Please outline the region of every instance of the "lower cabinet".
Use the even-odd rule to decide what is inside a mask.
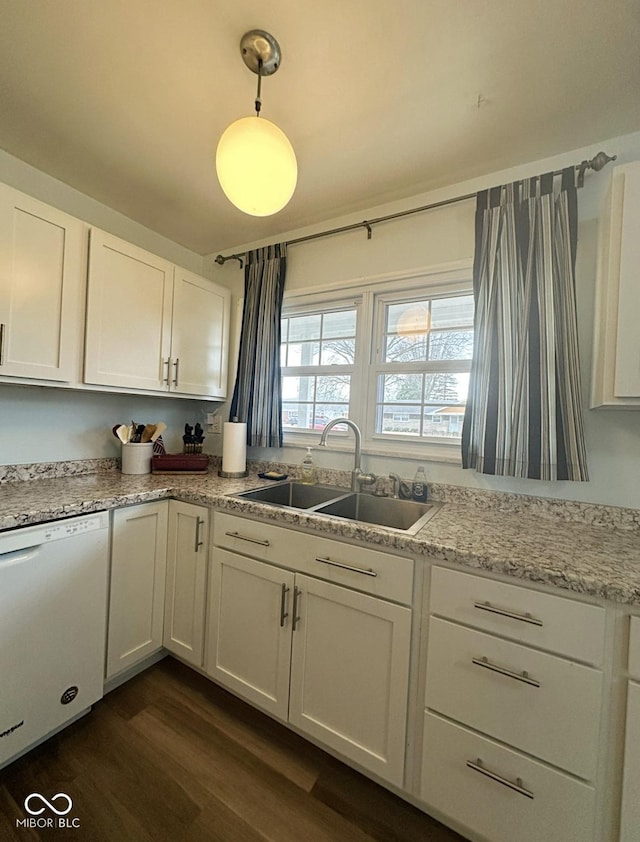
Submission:
[[[640,800],[638,796],[640,792],[640,754],[637,749],[640,744],[640,617],[632,617],[630,621],[630,632],[628,665],[627,700],[625,746],[623,773],[623,783],[620,842],[638,842],[640,838]]]
[[[316,739],[384,779],[399,786],[403,784],[411,623],[411,609],[364,593],[219,548],[213,549],[209,592],[209,634],[206,673],[252,703]]]
[[[164,647],[187,662],[199,668],[203,665],[209,511],[207,507],[171,500],[169,506],[166,588],[164,618]]]
[[[427,810],[434,809],[477,838],[494,842],[585,842],[595,839],[599,737],[601,726],[605,632],[605,611],[602,607],[436,566],[431,568],[420,797]]]
[[[162,648],[167,537],[167,518],[169,503],[165,501],[143,504],[114,511],[112,523],[111,574],[106,676],[107,680],[137,663]]]

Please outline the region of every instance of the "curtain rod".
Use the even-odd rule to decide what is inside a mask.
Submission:
[[[381,223],[475,198],[478,192],[463,195],[368,220],[339,227],[296,238],[286,241],[288,246],[310,241],[324,237],[362,228],[367,229],[367,239],[370,240],[372,236],[372,226]],[[601,151],[590,160],[584,160],[579,164],[573,166],[578,172],[578,180],[577,187],[581,188],[584,183],[585,171],[592,170],[599,173],[608,163],[617,160],[617,155],[609,156]],[[246,256],[246,252],[224,256],[218,253],[214,262],[223,266],[229,260],[239,260],[239,268],[243,268],[243,260]],[[564,170],[557,170],[553,172],[553,176],[561,175]]]

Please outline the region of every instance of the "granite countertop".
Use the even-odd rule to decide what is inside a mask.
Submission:
[[[621,603],[640,605],[640,529],[562,520],[552,508],[531,506],[523,496],[521,505],[511,500],[509,507],[496,507],[494,498],[442,498],[446,505],[414,536],[375,526],[240,499],[229,495],[267,484],[255,475],[240,480],[221,479],[213,471],[203,476],[134,476],[111,472],[0,484],[0,530],[171,497],[187,502],[214,506],[232,513],[252,515],[271,522],[302,527],[328,536],[358,539],[375,546],[503,574]]]

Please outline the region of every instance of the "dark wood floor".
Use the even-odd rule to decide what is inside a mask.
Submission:
[[[89,715],[0,772],[0,841],[64,839],[93,842],[157,842],[182,840],[228,842],[426,842],[460,842],[462,838],[174,660],[168,658],[106,696]],[[66,793],[74,800],[70,816],[79,819],[80,829],[28,829],[16,826],[16,819],[25,819],[24,798],[32,792],[47,794]]]

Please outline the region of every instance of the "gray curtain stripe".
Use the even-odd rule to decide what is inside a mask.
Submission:
[[[248,252],[245,270],[244,303],[237,374],[229,418],[235,417],[247,423],[247,444],[251,446],[278,447],[282,445],[281,379],[280,360],[281,326],[281,312],[285,281],[287,248],[285,242]]]
[[[575,293],[575,259],[577,240],[577,198],[574,169],[565,170],[559,187],[550,174],[478,193],[476,216],[476,246],[474,258],[475,335],[468,399],[463,428],[462,443],[463,466],[483,473],[547,480],[569,479],[579,481],[588,480],[582,414]]]

